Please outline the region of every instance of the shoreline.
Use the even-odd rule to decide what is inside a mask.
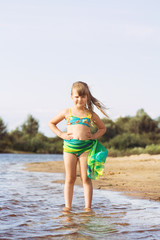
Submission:
[[[93,188],[98,189],[117,191],[121,192],[126,195],[131,196],[136,198],[152,200],[156,201],[160,201],[160,154],[158,155],[140,154],[142,155],[134,155],[122,157],[107,157],[104,173],[98,180],[92,180]],[[25,171],[38,172],[64,173],[64,165],[63,161],[53,161],[51,162],[43,162],[29,163],[25,164]],[[76,185],[82,186],[78,163],[77,166],[77,174]],[[56,181],[52,181],[55,182],[64,184],[64,179]]]

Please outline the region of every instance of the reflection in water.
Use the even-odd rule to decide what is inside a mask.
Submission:
[[[116,229],[111,225],[107,224],[107,223],[106,219],[101,217],[102,216],[97,216],[94,212],[90,213],[82,212],[73,213],[69,212],[71,213],[66,213],[60,216],[59,218],[61,218],[61,224],[62,224],[64,229],[72,230],[72,234],[76,234],[76,233],[82,236],[86,239],[92,239],[90,238],[96,236],[97,239],[104,236],[108,233],[108,234],[111,233],[116,232]]]
[[[72,212],[64,212],[63,184],[52,183],[53,180],[62,178],[64,174],[38,173],[26,172],[22,170],[23,166],[22,161],[18,163],[14,160],[0,161],[0,162],[0,181],[1,185],[0,192],[0,239],[54,239],[62,240],[83,239],[89,240],[92,239],[126,240],[135,239],[160,239],[160,204],[154,201],[140,200],[126,197],[116,192],[100,190],[94,190],[93,203],[93,211],[89,212],[83,211],[84,203],[83,190],[81,187],[75,186]],[[28,155],[27,161],[32,161],[32,155]]]

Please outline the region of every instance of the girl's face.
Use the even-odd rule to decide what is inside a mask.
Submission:
[[[71,97],[75,106],[78,108],[84,108],[86,106],[87,102],[87,95],[81,96],[79,95],[76,89],[73,89]]]

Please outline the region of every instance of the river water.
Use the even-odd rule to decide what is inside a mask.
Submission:
[[[22,170],[25,168],[24,164],[28,162],[34,162],[57,161],[62,160],[62,155],[4,154],[0,154],[0,239],[11,239],[15,240],[22,239],[33,240],[46,239],[53,239],[62,240],[60,239],[73,240],[84,239],[88,240],[97,239],[119,240],[146,239],[144,240],[160,239],[160,203],[153,201],[136,199],[124,196],[120,193],[103,190],[94,190],[93,199],[93,212],[88,213],[83,210],[84,204],[83,189],[75,185],[73,203],[73,211],[69,213],[63,213],[64,202],[63,191],[64,185],[59,183],[53,183],[54,180],[64,178],[64,174],[54,173],[43,173],[29,172]]]

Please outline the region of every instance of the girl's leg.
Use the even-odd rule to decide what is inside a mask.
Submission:
[[[73,192],[74,185],[76,178],[76,174],[77,158],[74,154],[64,152],[63,157],[64,157],[65,173],[66,174],[65,179],[64,195],[65,199],[65,207],[70,209],[72,204]]]
[[[79,160],[80,168],[81,178],[83,185],[84,191],[85,203],[85,207],[86,209],[90,209],[91,208],[92,198],[93,190],[92,183],[91,179],[88,178],[87,173],[87,163],[88,153],[84,153],[80,155]]]

